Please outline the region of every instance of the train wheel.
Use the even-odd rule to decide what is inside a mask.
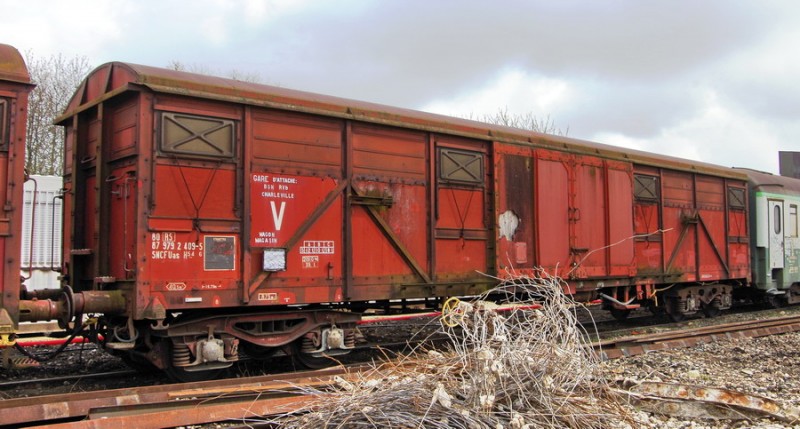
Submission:
[[[659,306],[652,300],[648,303],[647,308],[653,316],[661,316],[665,314],[665,309],[663,305]]]
[[[718,303],[712,301],[711,303],[703,305],[702,308],[703,313],[707,318],[711,318],[719,316],[721,312]]]
[[[338,364],[338,361],[328,356],[322,356],[320,357],[312,355],[303,351],[303,338],[293,343],[292,358],[295,364],[302,366],[309,369],[320,369],[330,367]]]
[[[779,295],[771,294],[767,294],[764,298],[764,302],[767,307],[769,308],[776,309],[782,307],[783,302],[782,301],[780,296]]]
[[[680,298],[676,297],[667,298],[666,305],[666,312],[672,322],[680,322],[686,319],[686,313],[683,312],[681,303]]]
[[[673,322],[680,322],[685,320],[686,319],[686,315],[685,314],[680,312],[675,312],[677,313],[668,313],[669,319]]]
[[[164,358],[163,360],[166,364],[165,373],[172,379],[179,382],[193,382],[204,381],[222,378],[230,365],[224,366],[219,365],[206,367],[200,366],[188,366],[192,361],[192,357],[188,346],[183,344],[173,344],[170,340],[157,342],[156,347]],[[192,368],[192,370],[187,369]]]
[[[627,320],[632,310],[628,309],[620,309],[613,307],[610,308],[610,313],[615,320],[619,321],[623,321]]]

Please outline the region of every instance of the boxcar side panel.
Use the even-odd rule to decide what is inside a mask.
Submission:
[[[727,196],[728,253],[731,273],[729,274],[733,278],[748,278],[750,275],[749,269],[750,259],[750,240],[748,228],[748,195],[745,183],[741,182],[737,182],[726,180]]]
[[[644,277],[659,276],[663,274],[665,261],[663,254],[664,237],[661,231],[663,227],[662,220],[662,193],[660,171],[654,168],[646,168],[637,166],[633,176],[633,219],[634,231],[636,235],[635,242],[636,271],[638,276]]]
[[[134,279],[137,263],[136,243],[138,238],[137,229],[136,179],[134,166],[124,166],[111,171],[112,176],[108,180],[110,184],[112,195],[109,214],[110,230],[116,232],[112,237],[107,254],[99,256],[108,258],[106,265],[109,270],[106,274],[120,280],[127,279]]]
[[[495,164],[495,204],[496,208],[495,219],[497,232],[496,263],[499,270],[507,269],[519,272],[532,268],[535,261],[534,248],[534,161],[532,149],[503,145],[496,142],[494,158]]]
[[[698,246],[699,268],[698,277],[699,281],[710,281],[728,278],[727,255],[727,235],[725,201],[725,188],[724,179],[707,176],[697,176],[695,180],[697,188],[697,210],[696,219],[691,220],[697,222],[696,230]]]
[[[132,98],[114,106],[110,107],[106,113],[111,121],[111,125],[109,131],[110,137],[109,160],[116,160],[136,154],[138,150],[138,115],[139,111],[138,98]]]
[[[663,208],[664,242],[665,273],[679,275],[681,281],[697,281],[697,236],[695,226],[692,220],[695,206],[694,197],[694,183],[692,174],[667,170],[662,172]]]
[[[433,214],[435,218],[435,252],[436,280],[440,282],[470,282],[478,280],[485,282],[491,281],[478,274],[488,272],[494,253],[489,246],[489,242],[494,243],[494,237],[489,235],[492,209],[490,171],[492,164],[487,143],[447,136],[435,135],[436,171],[433,186],[435,186],[435,205]]]
[[[372,284],[386,284],[395,281],[413,284],[426,282],[419,275],[429,273],[427,197],[427,134],[420,132],[361,124],[353,124],[349,150],[352,155],[352,194],[349,213],[352,217],[352,241],[353,287],[358,288]],[[415,272],[414,267],[418,268],[420,272]],[[365,291],[364,295],[372,295]]]
[[[608,226],[609,230],[608,246],[609,275],[613,277],[630,277],[635,275],[634,249],[635,247],[633,213],[633,185],[632,168],[630,164],[607,161],[606,165],[609,218]]]
[[[249,240],[243,245],[251,247],[256,258],[263,257],[263,252],[272,249],[288,249],[285,269],[271,273],[265,285],[254,297],[253,304],[285,304],[334,301],[343,299],[342,285],[344,244],[343,237],[342,198],[335,179],[275,173],[266,170],[252,173],[249,181],[251,226]],[[260,271],[263,266],[260,258],[252,263]]]
[[[262,109],[254,109],[252,117],[252,134],[246,137],[245,144],[251,145],[253,172],[268,168],[272,171],[302,173],[306,175],[326,176],[338,179],[342,178],[343,157],[342,144],[344,129],[343,121],[338,120],[324,119],[306,115]]]
[[[344,121],[300,114],[262,109],[253,109],[251,132],[244,140],[252,153],[250,177],[245,181],[249,191],[249,236],[246,240],[254,272],[244,274],[245,279],[258,278],[263,272],[263,254],[270,249],[288,249],[285,271],[269,272],[264,285],[259,281],[252,284],[246,282],[245,299],[254,305],[337,301],[344,299],[343,280],[345,273],[344,204],[343,153]]]
[[[570,270],[570,224],[569,185],[568,155],[556,152],[538,150],[536,154],[535,177],[536,200],[535,204],[537,240],[536,251],[538,258],[537,264],[551,274],[565,277]]]
[[[571,165],[572,169],[572,189],[570,189],[570,221],[572,228],[570,232],[570,238],[571,262],[575,270],[573,275],[579,278],[602,278],[608,276],[607,257],[609,251],[606,247],[609,224],[605,175],[603,161],[599,159],[579,155]]]

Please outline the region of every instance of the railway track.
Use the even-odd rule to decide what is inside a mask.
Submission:
[[[423,342],[436,347],[444,343],[449,343],[449,338],[437,328],[441,325],[435,317],[425,317],[421,315],[400,319],[391,318],[387,321],[371,321],[361,326],[365,335],[355,349],[353,354],[343,359],[343,364],[373,360],[374,354],[364,355],[378,348],[395,353],[405,353]],[[580,324],[591,340],[608,356],[620,354],[631,355],[657,349],[662,346],[649,344],[641,334],[631,336],[631,332],[651,331],[655,329],[678,329],[675,324],[664,324],[664,318],[643,312],[637,318],[634,327],[630,321],[622,322],[612,319],[596,306],[587,306],[578,311]],[[102,380],[115,380],[134,375],[138,381],[130,383],[114,383],[104,389],[131,387],[135,384],[150,384],[163,382],[145,373],[124,369],[105,369],[96,373],[83,371],[79,374],[70,374],[68,369],[56,367],[56,376],[44,376],[47,371],[44,366],[35,372],[43,373],[38,376],[31,374],[23,378],[3,380],[0,394],[9,397],[38,395],[38,391],[53,391],[60,393],[70,390],[95,391],[104,388]],[[244,355],[227,377],[240,377],[252,374],[264,374],[265,370],[258,361]],[[272,373],[290,373],[299,369],[287,358],[266,370]],[[71,345],[64,353],[90,352],[96,345]],[[763,313],[752,313],[752,317],[771,317],[769,310]],[[704,322],[721,323],[716,319],[696,319]],[[618,340],[602,340],[616,335],[623,337]],[[748,307],[736,313],[750,313],[752,308]],[[272,358],[285,356],[280,350]],[[39,350],[38,354],[48,354]]]
[[[99,379],[115,377],[125,377],[137,374],[137,371],[133,369],[127,369],[123,370],[110,371],[82,374],[59,376],[43,378],[36,378],[19,380],[7,381],[3,383],[3,388],[7,389],[13,387],[19,387],[29,385],[46,385],[58,383],[73,382],[91,379]]]
[[[227,421],[249,422],[258,420],[260,416],[280,414],[300,410],[307,406],[311,398],[300,394],[303,388],[323,389],[334,382],[335,377],[347,377],[348,373],[367,370],[371,366],[360,364],[322,370],[194,383],[172,384],[121,389],[15,399],[0,401],[0,424],[9,427],[115,428],[122,427],[154,427],[177,426]],[[728,323],[720,325],[624,337],[596,342],[591,345],[603,359],[612,359],[673,348],[688,347],[715,341],[725,341],[737,338],[765,336],[800,331],[800,316],[794,315],[763,320]]]
[[[228,379],[191,383],[171,384],[99,391],[88,394],[85,392],[14,399],[0,401],[0,426],[11,427],[115,428],[124,427],[153,428],[205,423],[217,421],[246,419],[255,416],[285,412],[301,408],[307,400],[298,395],[297,388],[330,384],[334,376],[341,376],[350,371],[359,371],[367,367],[352,366],[286,374],[252,377],[244,379]]]
[[[666,332],[641,335],[632,335],[594,342],[592,346],[602,359],[612,359],[668,349],[687,347],[693,347],[701,344],[722,341],[727,341],[738,338],[757,337],[800,331],[800,314],[761,320],[755,320],[734,322],[695,328],[677,330]]]

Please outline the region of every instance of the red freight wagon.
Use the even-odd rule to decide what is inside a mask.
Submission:
[[[95,70],[81,86],[58,122],[66,128],[65,223],[64,293],[58,300],[23,301],[28,319],[71,319],[75,314],[104,312],[110,338],[106,346],[182,375],[228,366],[238,358],[239,347],[258,355],[281,346],[306,359],[345,352],[352,347],[360,309],[413,300],[435,306],[443,297],[479,294],[497,283],[486,275],[533,274],[536,266],[563,277],[570,292],[580,299],[602,298],[617,317],[654,299],[658,287],[678,285],[662,293],[674,318],[703,309],[712,312],[730,305],[730,286],[747,278],[747,208],[736,204],[746,195],[744,175],[733,170],[543,134],[279,88],[123,63],[110,63]]]
[[[526,268],[541,267],[566,279],[572,294],[587,300],[599,296],[615,317],[623,318],[640,305],[656,306],[658,294],[667,313],[676,320],[701,310],[712,316],[731,306],[733,286],[746,283],[749,270],[746,183],[741,174],[730,169],[589,143],[548,136],[529,139],[532,145],[507,144],[500,138],[493,138],[496,189],[497,267],[500,271],[512,268],[525,274]]]
[[[25,178],[25,146],[28,100],[29,93],[33,88],[24,60],[16,49],[8,45],[0,44],[0,199],[3,205],[3,210],[0,214],[0,258],[3,262],[0,267],[0,344],[9,344],[9,335],[15,332],[19,318],[19,302],[21,289],[20,272],[20,256],[23,194],[22,189]]]

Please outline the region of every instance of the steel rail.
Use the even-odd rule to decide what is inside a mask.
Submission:
[[[45,378],[41,378],[18,380],[6,381],[2,383],[2,389],[6,390],[10,388],[34,384],[43,384],[61,383],[69,381],[81,381],[90,379],[120,377],[136,375],[137,371],[133,369],[122,369],[124,370],[109,371],[103,372],[61,376]]]
[[[155,407],[165,407],[170,408],[190,404],[193,410],[191,414],[195,414],[194,409],[215,404],[215,398],[204,394],[203,405],[185,397],[175,397],[175,392],[185,392],[192,389],[209,390],[216,393],[222,389],[236,387],[239,396],[250,394],[251,398],[246,400],[253,401],[252,397],[264,396],[271,391],[289,391],[294,387],[308,385],[317,385],[321,380],[325,381],[352,371],[364,369],[361,365],[354,367],[339,367],[314,371],[307,371],[285,374],[251,377],[244,379],[225,379],[193,383],[169,384],[88,392],[84,392],[4,400],[0,401],[0,426],[35,427],[42,425],[50,427],[55,423],[67,421],[74,425],[76,420],[86,418],[98,413],[103,409],[115,410],[117,419],[121,410],[131,415],[137,415]],[[217,397],[231,411],[230,392],[217,393]],[[128,424],[116,427],[144,427],[145,420],[131,419]],[[163,420],[155,425],[149,427],[163,427]],[[99,426],[74,426],[78,427],[101,427]]]
[[[800,331],[800,316],[788,316],[768,319],[736,322],[697,328],[671,331],[651,334],[628,336],[590,343],[592,347],[602,360],[612,359],[668,349],[693,347],[697,345],[740,338],[750,338],[781,334]]]

